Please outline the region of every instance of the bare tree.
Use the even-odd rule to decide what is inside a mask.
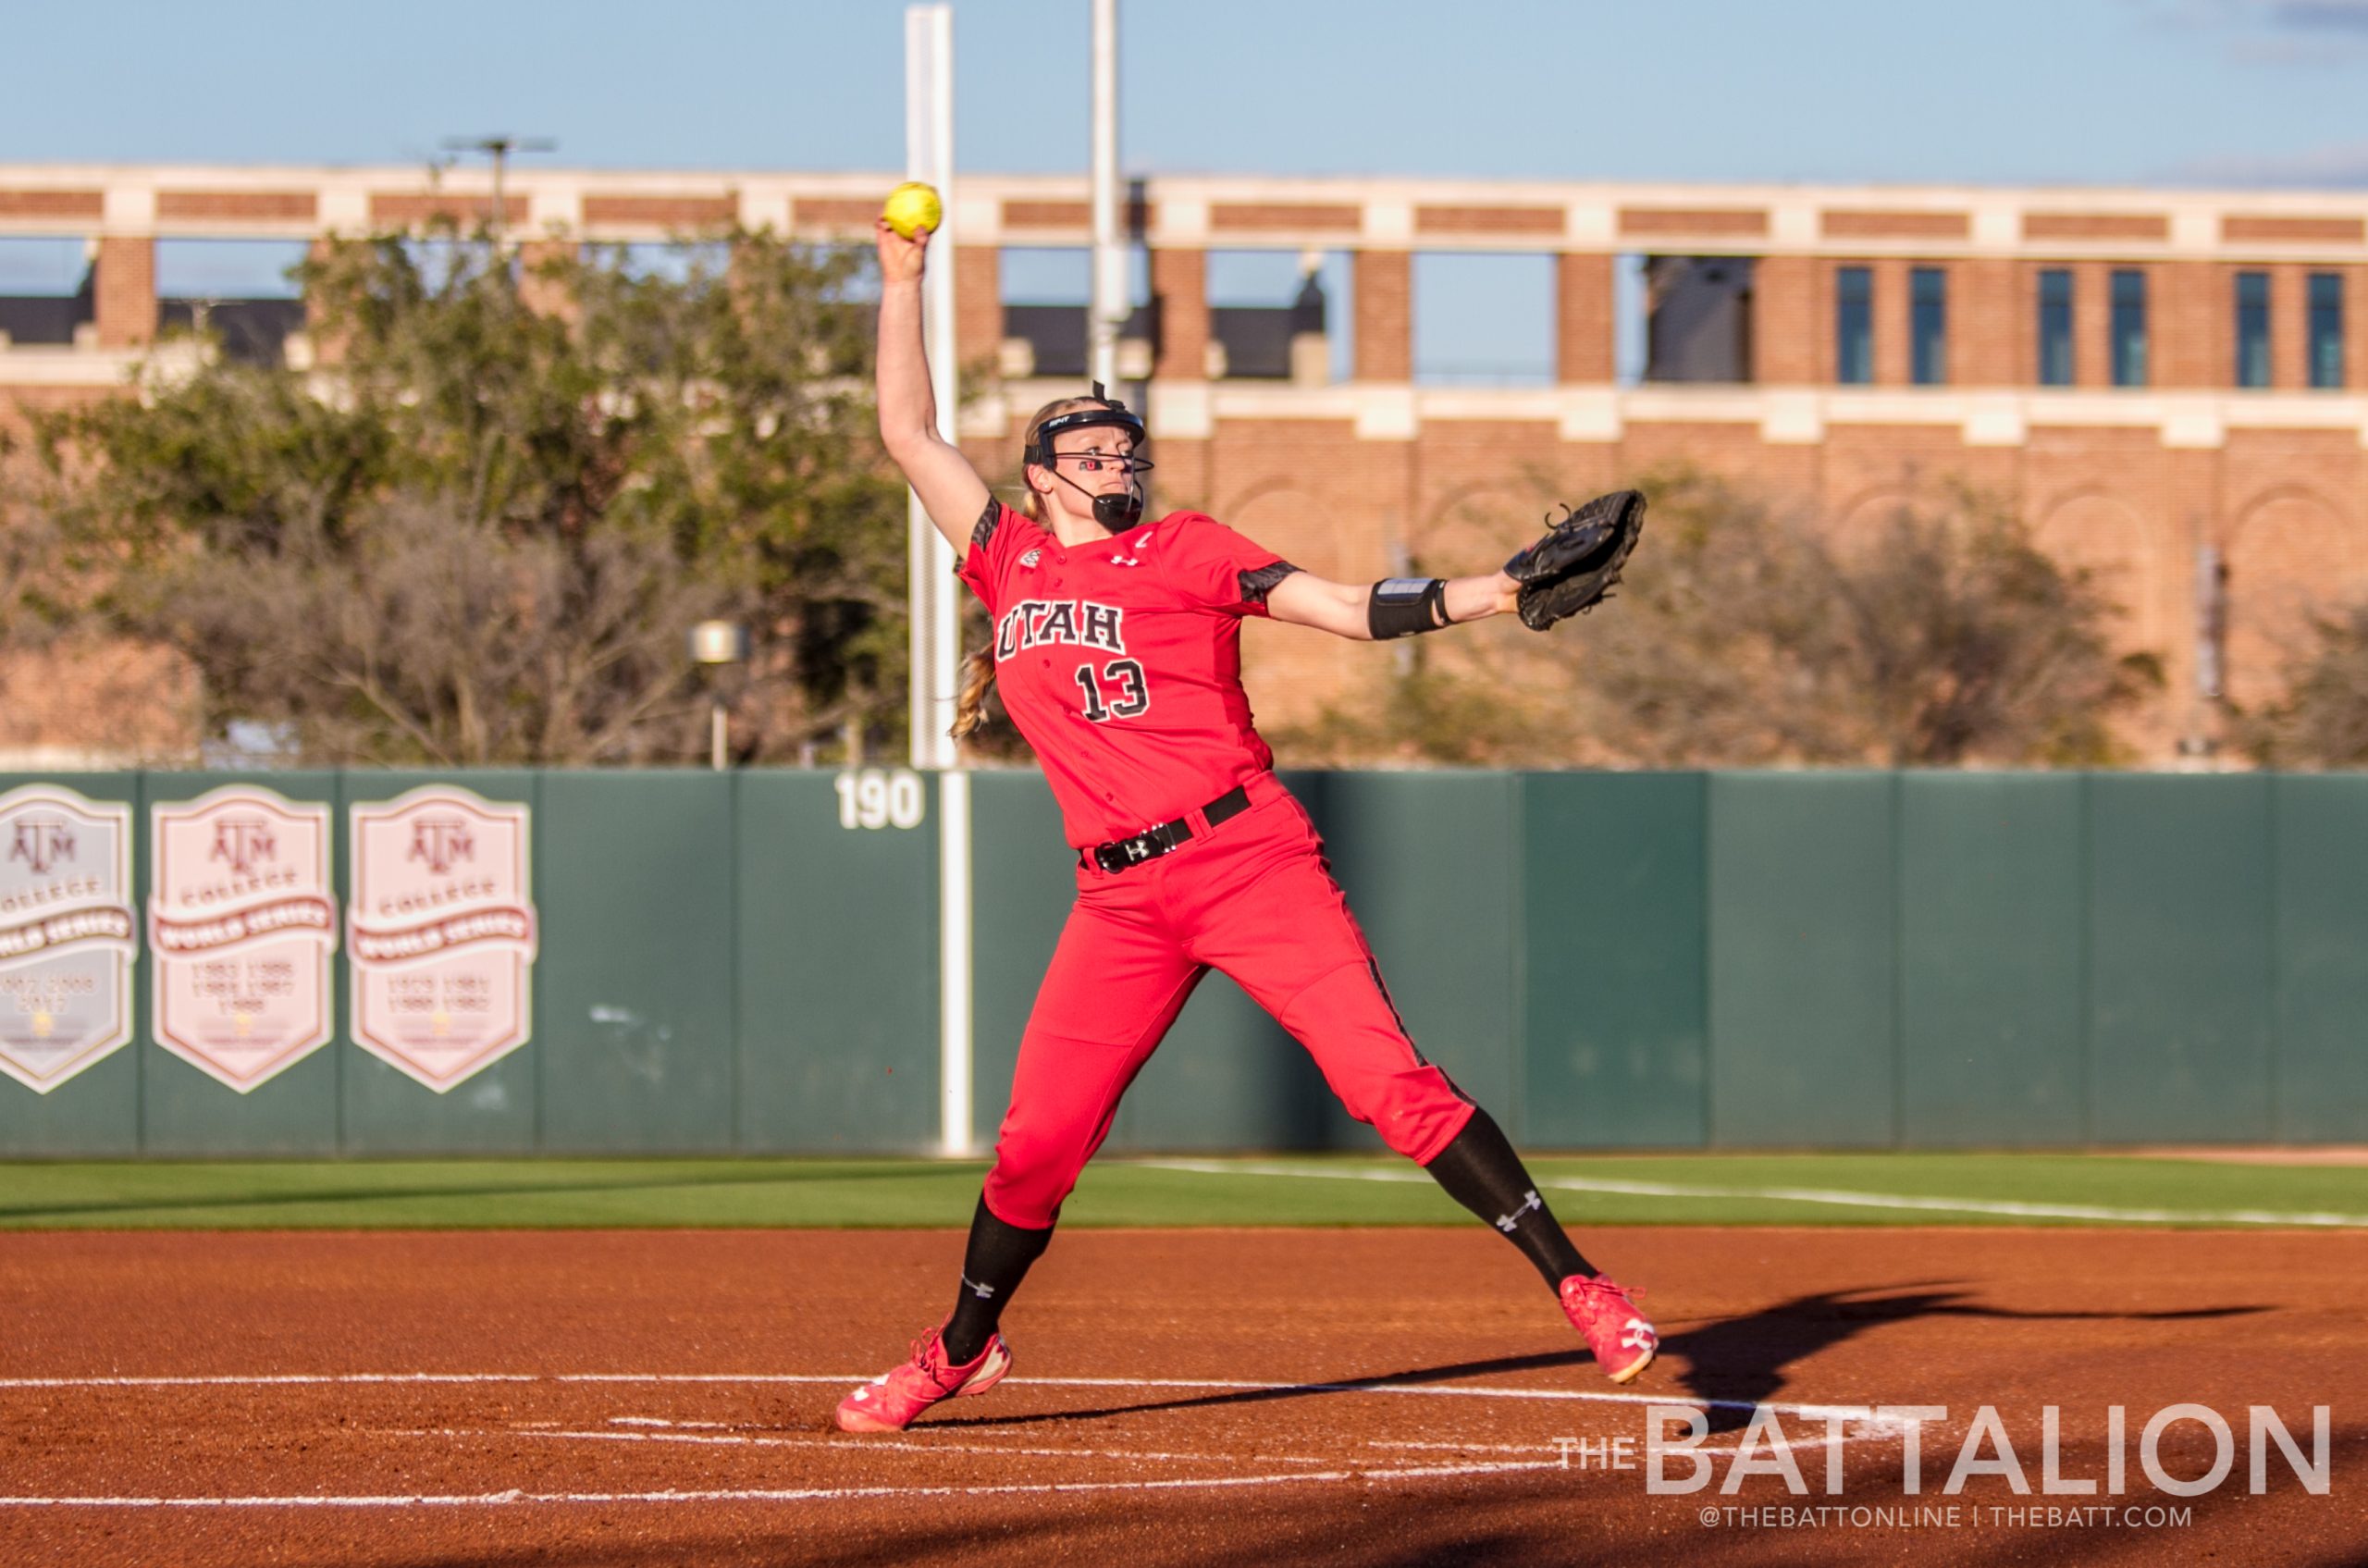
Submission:
[[[1782,763],[1920,765],[2104,762],[2118,755],[2110,722],[2156,679],[2149,659],[2116,659],[2106,637],[2113,607],[2092,585],[2040,552],[2014,516],[1965,491],[1944,491],[1846,539],[1802,513],[1696,472],[1672,472],[1645,483],[1654,509],[1643,540],[1611,603],[1543,638],[1505,622],[1485,625],[1462,647],[1423,648],[1415,667],[1289,737],[1293,756],[1341,760],[1378,756],[1505,765],[1739,766]]]
[[[334,546],[322,529],[290,529],[269,553],[193,551],[179,568],[148,578],[133,619],[158,629],[206,673],[212,696],[223,710],[263,716],[300,755],[323,761],[373,765],[642,762],[695,753],[705,709],[683,677],[683,648],[691,623],[731,606],[723,590],[701,580],[672,551],[621,532],[596,532],[579,542],[506,531],[457,504],[404,497],[350,513]]]

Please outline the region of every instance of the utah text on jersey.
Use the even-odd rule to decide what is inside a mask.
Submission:
[[[998,620],[995,651],[997,661],[1006,660],[1024,649],[1045,644],[1070,644],[1118,653],[1127,652],[1123,633],[1123,607],[1079,599],[1022,599]]]

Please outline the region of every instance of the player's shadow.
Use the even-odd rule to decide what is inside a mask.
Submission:
[[[1791,1365],[1879,1326],[1911,1320],[1951,1316],[2024,1321],[2152,1321],[2226,1318],[2267,1311],[2263,1306],[2238,1305],[2148,1312],[2033,1311],[1979,1304],[1967,1290],[1948,1288],[1952,1281],[1929,1281],[1907,1285],[1815,1292],[1789,1299],[1744,1316],[1713,1320],[1663,1337],[1662,1353],[1685,1390],[1707,1402],[1711,1431],[1738,1429],[1748,1422],[1751,1409],[1784,1389]]]
[[[1755,1406],[1784,1389],[1791,1365],[1879,1326],[1925,1318],[1955,1316],[2022,1321],[2153,1321],[2227,1318],[2270,1310],[2257,1304],[2146,1312],[2033,1311],[1982,1305],[1947,1280],[1809,1293],[1743,1316],[1715,1320],[1663,1336],[1661,1362],[1681,1387],[1706,1403],[1710,1431],[1740,1429]],[[1030,1414],[941,1417],[928,1422],[930,1427],[1026,1426],[1050,1422],[1090,1421],[1146,1413],[1207,1409],[1370,1391],[1470,1377],[1592,1364],[1586,1352],[1574,1350],[1416,1368],[1371,1377],[1218,1392]],[[1650,1394],[1661,1377],[1652,1374],[1632,1392]]]

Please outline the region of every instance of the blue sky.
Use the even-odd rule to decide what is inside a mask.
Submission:
[[[2368,0],[1993,0],[1973,6],[1917,0],[1700,0],[1687,5],[1514,0],[1473,6],[1379,0],[1122,0],[1125,147],[1136,170],[1843,180],[2113,182],[2294,177],[2357,183],[2368,179],[2368,127],[2356,111],[2368,68]],[[0,160],[398,161],[427,158],[444,136],[497,130],[557,136],[564,161],[619,167],[888,167],[901,161],[901,0],[754,4],[723,0],[411,0],[398,7],[326,0],[231,0],[204,8],[155,0],[11,7],[9,91],[0,96]],[[1073,170],[1085,165],[1086,0],[956,0],[960,157],[995,170]]]
[[[1122,0],[1122,155],[1128,171],[1903,182],[2368,185],[2368,0],[1990,0],[1980,6],[1900,0],[1699,1],[1686,5],[1510,0],[1473,6],[1370,0]],[[498,131],[556,137],[555,163],[617,167],[898,168],[902,161],[902,0],[755,4],[710,0],[411,0],[398,7],[326,0],[230,0],[206,8],[151,0],[12,7],[7,92],[0,94],[0,162],[426,162],[446,136]],[[957,165],[1001,171],[1079,171],[1087,159],[1087,0],[956,0]],[[71,264],[18,249],[0,260],[0,290]],[[179,276],[255,266],[203,250],[164,260],[168,292]],[[1458,288],[1533,290],[1511,275]]]

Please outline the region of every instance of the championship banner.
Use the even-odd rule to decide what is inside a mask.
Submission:
[[[352,1031],[355,1043],[437,1093],[444,1093],[527,1042],[531,1032],[531,978],[537,945],[537,918],[531,892],[529,808],[492,803],[456,786],[431,785],[410,791],[392,802],[352,805],[349,812],[353,897],[348,910],[352,990]]]
[[[216,789],[193,801],[153,805],[149,938],[154,962],[153,1029],[157,1043],[236,1091],[247,1093],[333,1038],[333,957],[338,937],[332,874],[330,809],[326,805],[296,804],[266,789],[240,785]]]
[[[0,795],[0,841],[8,846],[0,864],[0,1071],[43,1094],[128,1043],[132,1035],[132,973],[138,949],[136,916],[130,903],[132,843],[130,805],[95,802],[58,786],[31,785]]]

